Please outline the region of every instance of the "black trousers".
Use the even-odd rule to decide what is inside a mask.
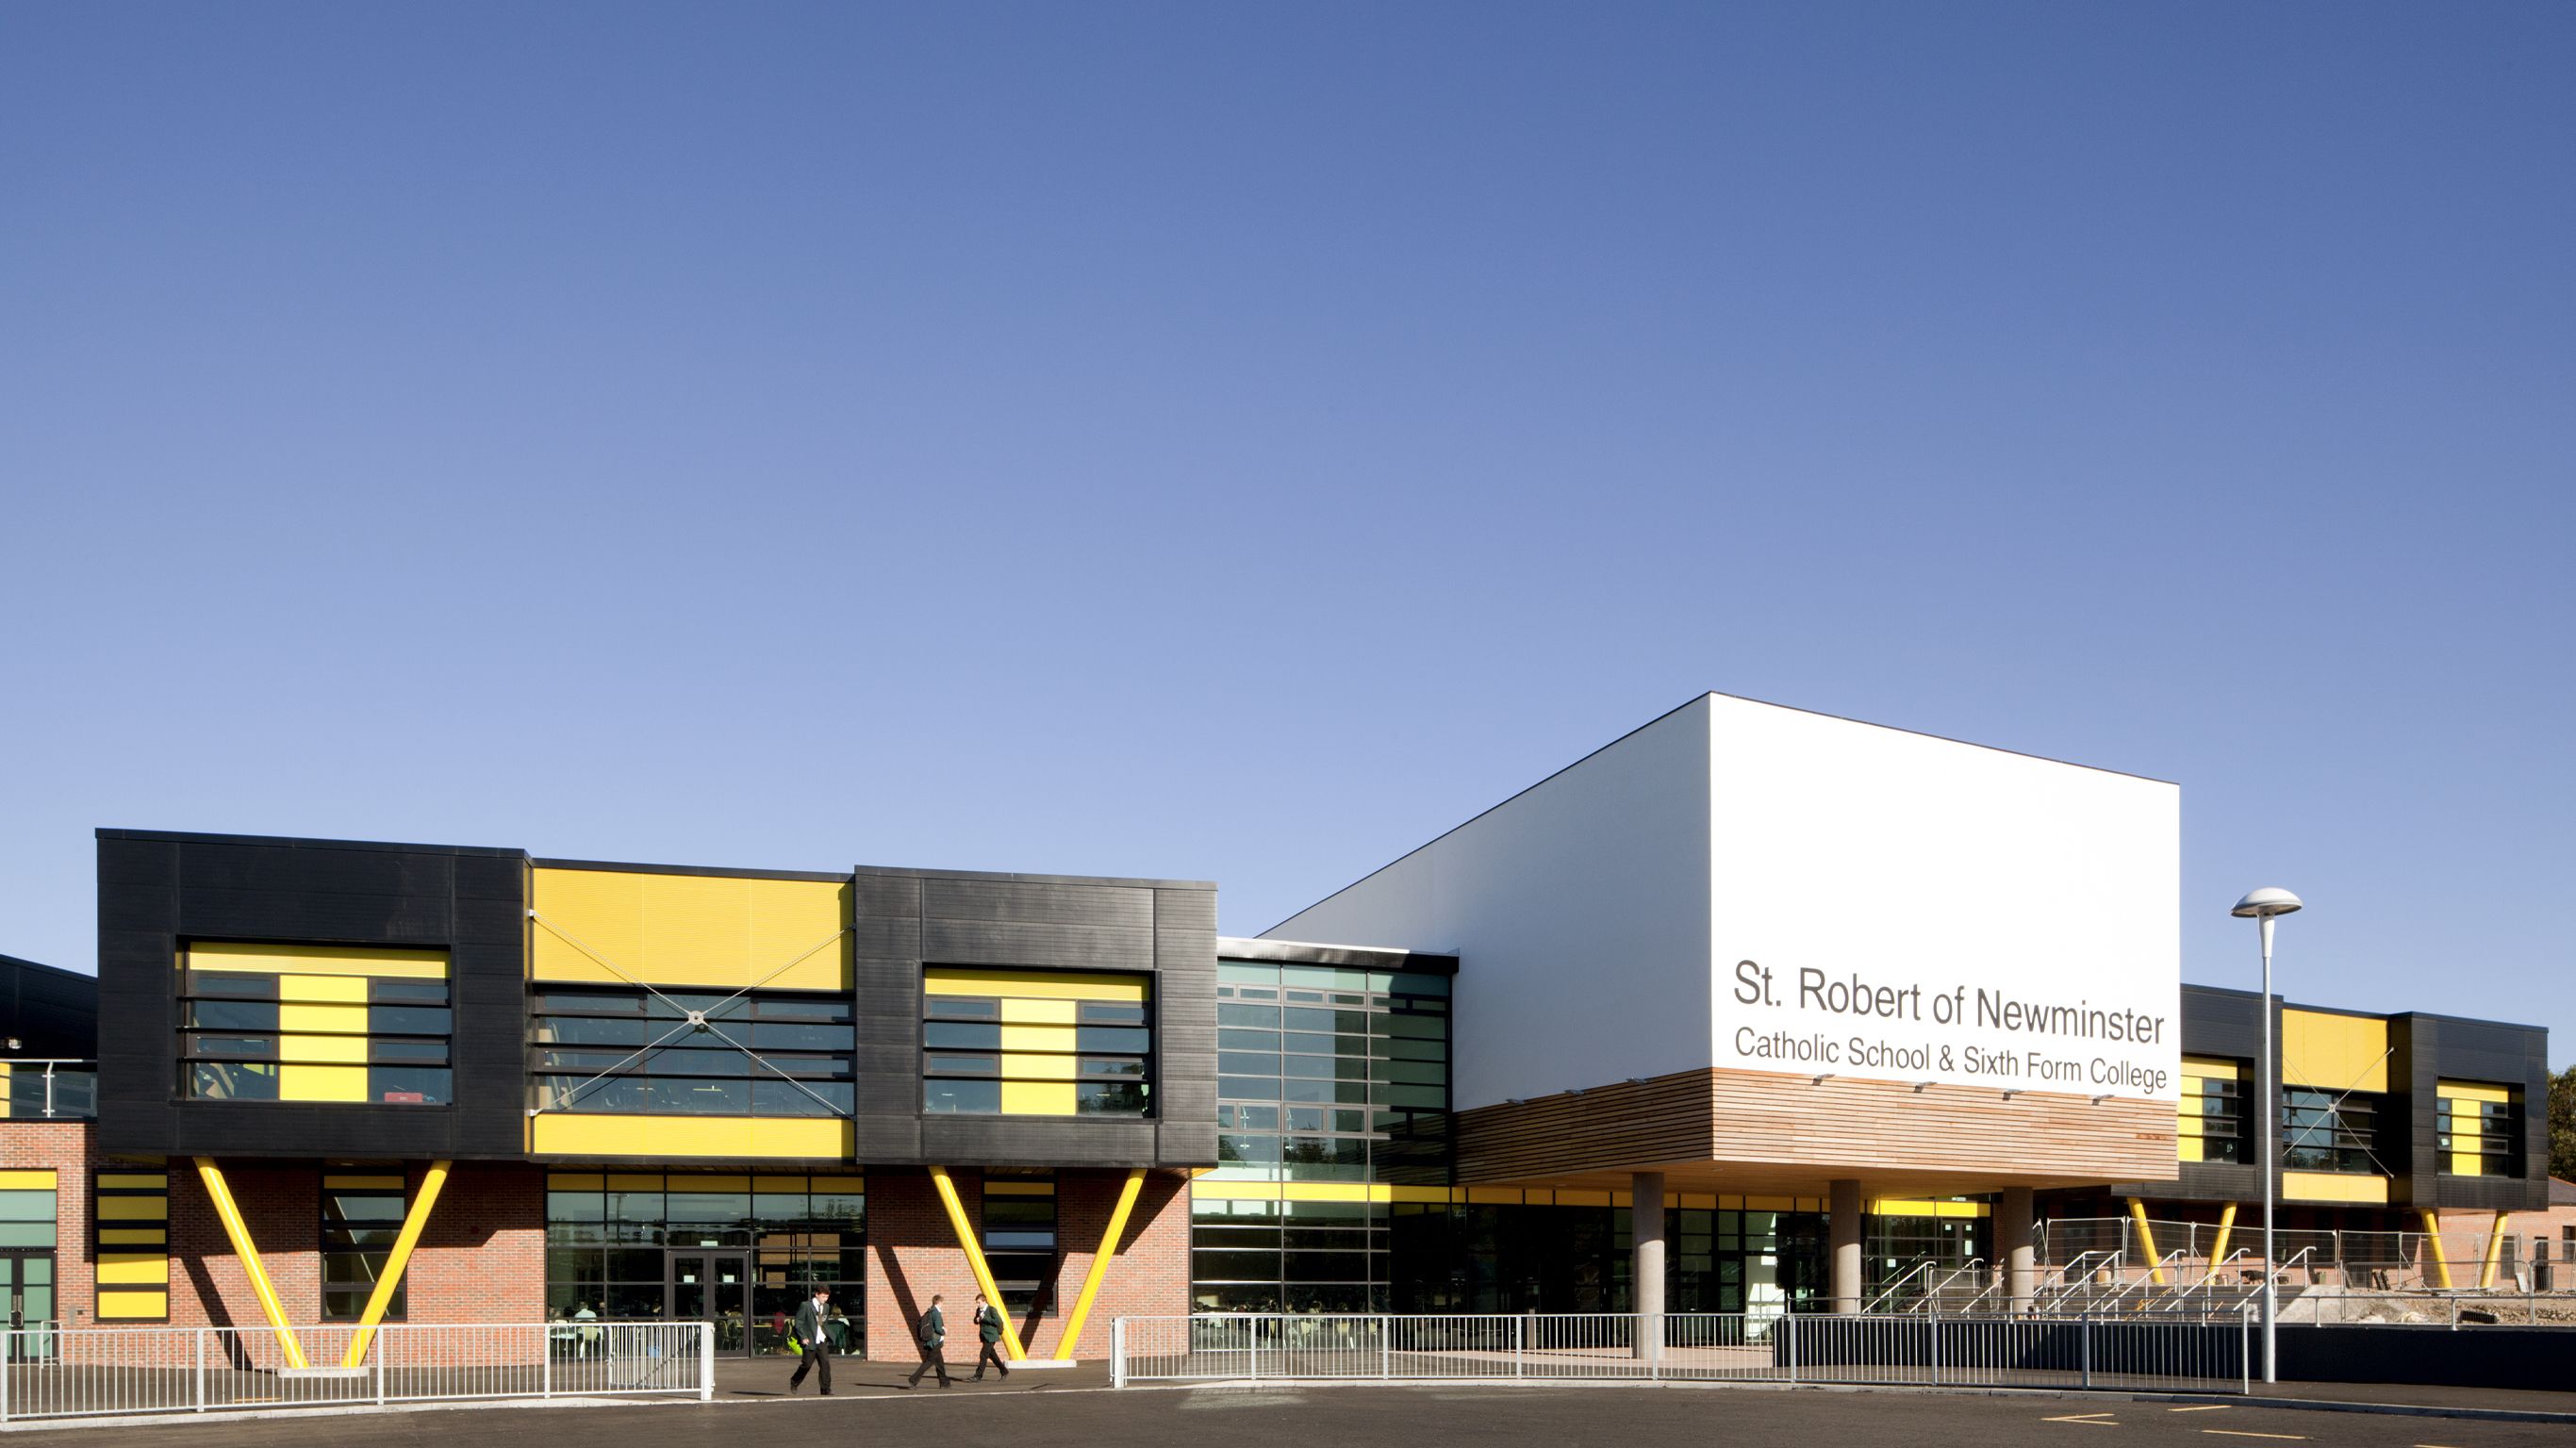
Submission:
[[[944,1388],[952,1383],[944,1358],[944,1346],[926,1345],[921,1348],[922,1362],[910,1376],[908,1382],[917,1385],[924,1373],[936,1370],[938,1380]]]
[[[811,1370],[816,1373],[821,1393],[829,1394],[832,1388],[832,1371],[829,1361],[830,1351],[827,1343],[805,1344],[799,1363],[790,1380],[790,1392],[798,1388]]]
[[[981,1380],[987,1361],[1004,1377],[1008,1377],[1010,1369],[999,1351],[999,1343],[985,1340],[981,1345],[974,1376]]]

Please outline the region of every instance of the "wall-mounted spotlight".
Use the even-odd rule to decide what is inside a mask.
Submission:
[[[2111,1093],[2102,1093],[2091,1097],[2091,1104],[2098,1105],[2110,1098]]]
[[[1927,1080],[1913,1084],[1912,1090],[1917,1094],[1920,1094],[1930,1086],[1937,1083],[1933,1081]]]
[[[1811,1083],[1813,1085],[1820,1085],[1826,1081],[1834,1078],[1836,1073],[1824,1073],[1814,1076]]]

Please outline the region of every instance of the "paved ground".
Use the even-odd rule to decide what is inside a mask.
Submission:
[[[1475,1389],[1346,1387],[1107,1391],[1032,1372],[972,1389],[883,1392],[885,1368],[853,1363],[875,1394],[784,1402],[735,1397],[710,1405],[471,1410],[213,1423],[168,1422],[151,1427],[152,1442],[206,1448],[335,1448],[361,1440],[372,1448],[736,1448],[751,1443],[893,1441],[907,1445],[1097,1448],[1105,1443],[1151,1448],[1221,1442],[1232,1448],[1477,1448],[1490,1444],[1603,1445],[1739,1443],[2053,1448],[2098,1443],[2113,1448],[2275,1448],[2298,1443],[2323,1448],[2576,1448],[2576,1427],[2224,1406],[1896,1393],[1635,1387]],[[136,1429],[93,1429],[11,1435],[11,1448],[97,1448]]]

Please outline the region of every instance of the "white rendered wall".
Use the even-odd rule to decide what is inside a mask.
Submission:
[[[1463,959],[1455,1004],[1453,1100],[1462,1109],[1711,1065],[1709,698],[1679,708],[1265,932],[1275,938],[1459,952]]]
[[[2179,1092],[2179,790],[2173,785],[1733,698],[1711,697],[1713,1023],[1710,1060],[1727,1067],[2170,1100]],[[1987,1016],[2013,1004],[2102,1012],[2093,1035]],[[1461,991],[1471,1002],[1482,987],[1480,961],[1462,963]],[[1737,972],[1747,959],[1771,974],[1760,995]],[[2154,1041],[2110,1039],[2157,1021]],[[1870,993],[1867,1009],[1848,988],[1855,979]],[[1781,1059],[1802,1048],[1834,1059]],[[1801,979],[1827,986],[1801,1000]],[[1877,1061],[1851,1059],[1871,1047],[1886,1051]],[[1832,985],[1844,985],[1842,1008],[1831,1005]],[[1943,996],[1956,1020],[1940,1021]]]

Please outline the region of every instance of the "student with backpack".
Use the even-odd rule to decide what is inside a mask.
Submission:
[[[908,1388],[917,1387],[923,1374],[935,1368],[941,1387],[945,1389],[954,1385],[944,1362],[945,1327],[941,1295],[934,1294],[929,1308],[918,1323],[917,1336],[923,1361],[910,1376],[906,1384]]]
[[[1010,1369],[997,1348],[1003,1334],[1003,1319],[1001,1309],[987,1301],[983,1294],[978,1293],[973,1318],[980,1340],[980,1348],[973,1380],[982,1381],[987,1361],[1006,1379],[1010,1374]]]

